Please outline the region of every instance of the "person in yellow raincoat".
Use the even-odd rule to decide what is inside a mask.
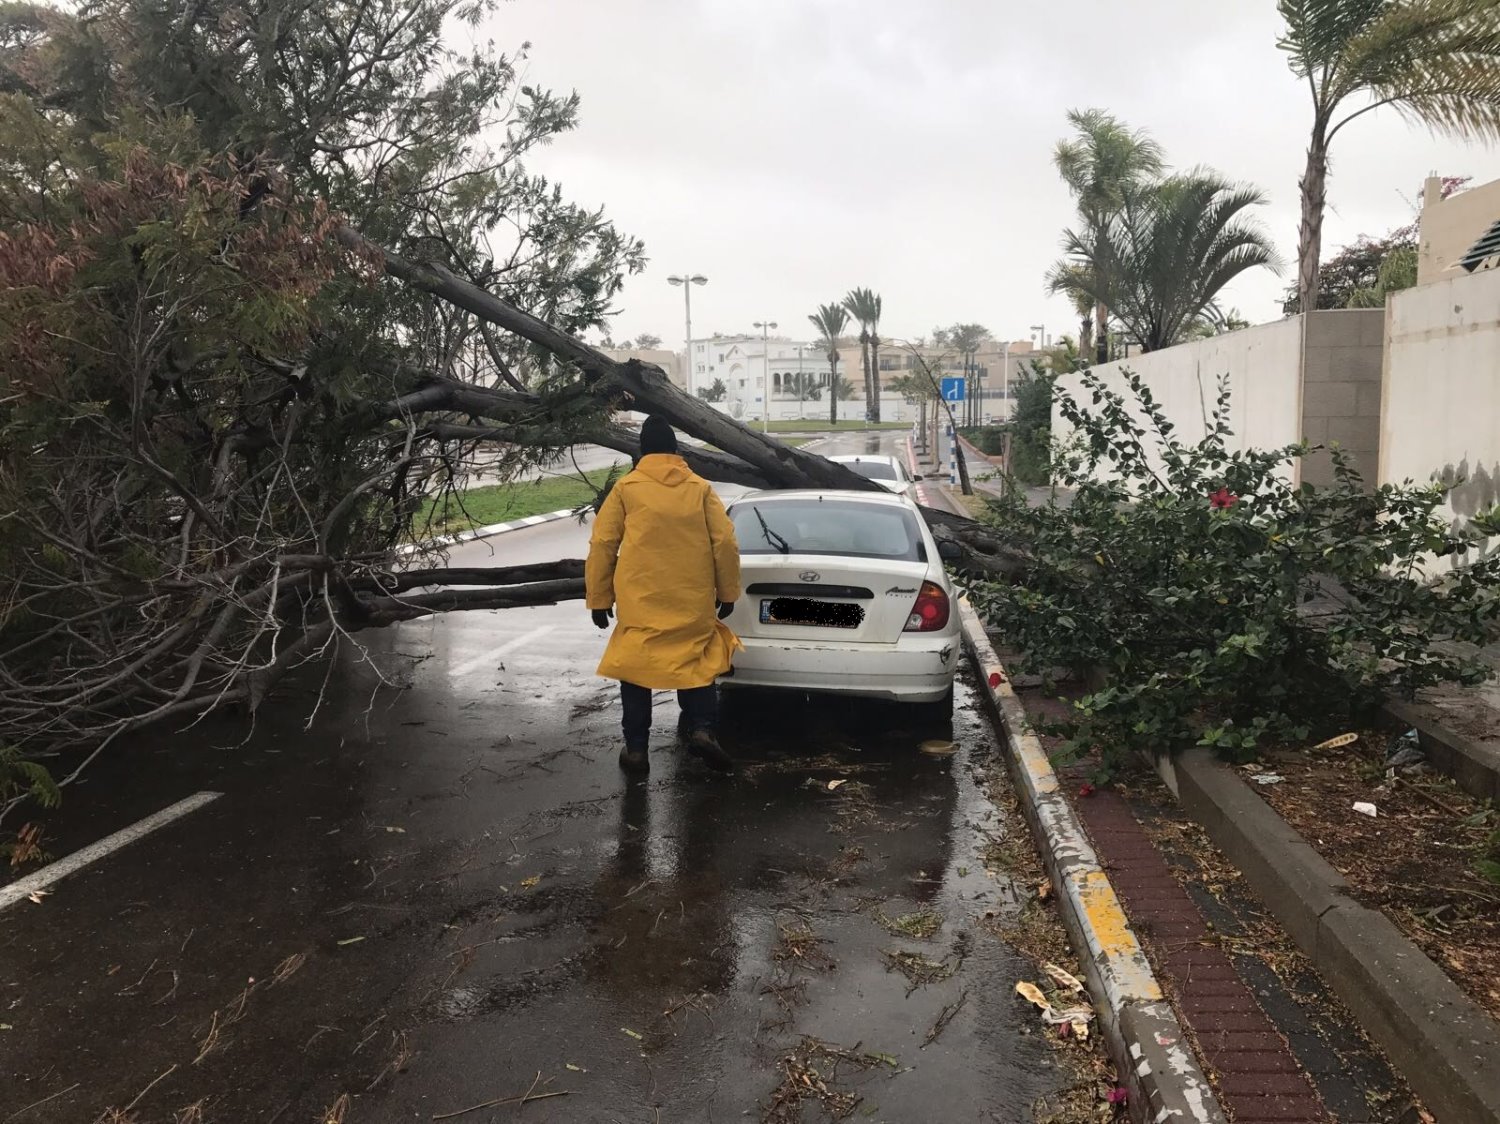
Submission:
[[[676,689],[686,724],[688,749],[715,770],[732,771],[733,763],[717,741],[717,678],[728,671],[740,641],[723,622],[741,595],[739,550],[731,521],[709,483],[692,472],[678,453],[675,433],[662,418],[651,416],[641,426],[641,456],[635,468],[613,486],[594,522],[585,574],[587,605],[598,628],[608,628],[612,608],[618,619],[596,673],[621,682],[624,744],[619,760],[626,772],[649,772],[648,744],[653,690]]]

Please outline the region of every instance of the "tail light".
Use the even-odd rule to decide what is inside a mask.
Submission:
[[[907,632],[929,632],[942,630],[949,622],[951,609],[948,595],[938,584],[926,580],[922,586],[904,629]]]

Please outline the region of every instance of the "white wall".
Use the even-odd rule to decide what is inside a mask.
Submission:
[[[1193,443],[1205,436],[1217,396],[1219,378],[1227,373],[1231,395],[1230,424],[1234,432],[1229,446],[1234,449],[1271,448],[1293,443],[1302,439],[1302,356],[1304,317],[1296,317],[1130,358],[1094,368],[1108,386],[1133,402],[1122,373],[1130,369],[1146,382],[1182,442]],[[1078,396],[1082,384],[1081,375],[1067,375],[1058,380],[1059,390]],[[1054,404],[1053,437],[1067,438],[1067,426]]]
[[[1389,300],[1386,316],[1387,344],[1379,478],[1382,483],[1441,481],[1458,485],[1450,496],[1449,517],[1458,524],[1500,502],[1500,341],[1500,271],[1458,276],[1398,293]]]
[[[822,400],[798,402],[792,399],[772,398],[769,419],[779,421],[804,419],[810,422],[827,422],[829,415],[829,404],[825,396]],[[910,404],[900,395],[881,395],[881,422],[910,421],[918,416],[918,405]],[[736,413],[736,401],[730,399],[723,402],[714,404],[715,408],[751,426],[761,421],[764,415],[760,402],[743,404],[742,412]],[[868,402],[862,397],[838,402],[838,415],[841,421],[865,421]]]

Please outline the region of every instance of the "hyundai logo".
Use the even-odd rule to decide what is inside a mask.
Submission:
[[[821,581],[821,574],[814,571],[806,571],[799,574],[799,579],[804,582],[811,583],[815,583]]]

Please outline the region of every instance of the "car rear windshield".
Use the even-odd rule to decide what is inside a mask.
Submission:
[[[898,476],[893,466],[888,462],[859,460],[861,461],[843,462],[846,466],[867,479],[878,480],[897,480]]]
[[[925,561],[926,553],[914,514],[896,507],[856,501],[810,498],[791,500],[746,500],[735,505],[730,512],[741,553],[749,555],[782,554],[814,554],[878,558],[909,561]]]

